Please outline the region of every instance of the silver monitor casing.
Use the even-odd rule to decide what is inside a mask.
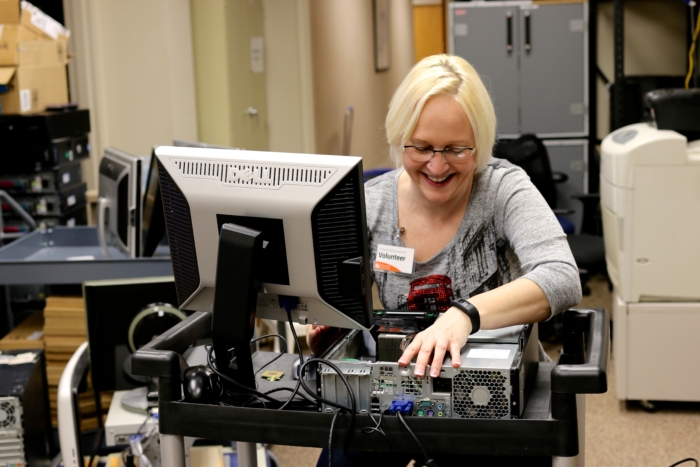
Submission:
[[[258,295],[257,317],[284,321],[288,318],[286,312],[278,301],[278,295],[299,297],[298,309],[292,311],[292,318],[299,323],[315,323],[354,329],[367,329],[323,300],[318,291],[311,216],[315,206],[352,170],[357,170],[362,158],[285,153],[161,146],[155,149],[159,162],[185,197],[189,207],[200,281],[195,291],[180,304],[182,310],[213,311],[219,235],[217,215],[224,214],[279,219],[283,220],[289,278],[289,285],[263,284],[265,290]],[[279,171],[287,171],[286,180],[280,180]],[[297,179],[289,178],[289,172],[298,174]]]
[[[115,247],[123,253],[132,258],[140,256],[141,233],[141,203],[142,171],[150,156],[135,156],[108,146],[104,152],[103,158],[100,164],[97,221],[98,235],[103,252],[106,257],[110,257],[109,246]],[[119,198],[119,188],[122,183],[127,183],[127,193],[126,206],[121,206]],[[119,212],[126,212],[125,227],[120,225]],[[127,233],[124,239],[119,233],[120,226]]]

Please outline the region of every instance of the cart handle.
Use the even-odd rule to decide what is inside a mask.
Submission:
[[[131,361],[131,369],[133,374],[146,376],[167,377],[180,377],[181,354],[198,340],[211,334],[212,313],[197,311],[152,341],[136,351],[133,355]]]
[[[598,394],[607,392],[607,372],[610,348],[610,334],[608,312],[604,309],[574,309],[566,311],[564,332],[582,333],[584,330],[588,330],[587,348],[584,363],[580,364],[559,364],[551,371],[551,389],[553,393],[566,394]],[[579,329],[567,329],[567,324],[571,324],[571,327]]]
[[[36,229],[37,225],[35,221],[31,216],[20,204],[15,201],[13,197],[9,195],[6,191],[0,189],[0,200],[4,200],[15,212],[27,222],[32,230]]]

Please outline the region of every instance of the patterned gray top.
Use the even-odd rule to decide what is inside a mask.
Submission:
[[[446,310],[453,298],[466,298],[495,288],[520,277],[530,279],[541,287],[549,301],[552,316],[580,303],[581,287],[577,268],[562,228],[546,202],[522,169],[503,160],[492,158],[487,166],[475,176],[470,199],[464,218],[455,236],[439,253],[426,262],[415,262],[413,275],[402,275],[373,270],[373,277],[378,287],[379,295],[385,309]],[[399,236],[397,194],[399,177],[403,169],[398,169],[368,181],[365,186],[366,204],[372,263],[376,257],[377,245],[382,244],[403,246]]]

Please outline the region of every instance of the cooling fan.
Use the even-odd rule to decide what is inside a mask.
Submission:
[[[21,407],[17,398],[13,397],[2,397],[0,400],[0,430],[4,430],[16,428],[21,428]]]

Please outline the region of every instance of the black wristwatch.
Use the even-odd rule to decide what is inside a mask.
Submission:
[[[472,324],[472,329],[471,334],[478,332],[480,328],[480,316],[478,311],[476,307],[465,299],[460,298],[451,302],[451,306],[453,306],[459,309],[465,313],[469,318]]]

